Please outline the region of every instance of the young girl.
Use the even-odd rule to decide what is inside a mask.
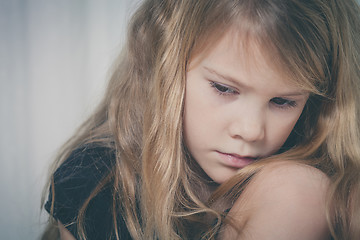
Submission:
[[[360,73],[360,11],[356,0],[220,0],[145,0],[133,17],[129,30],[127,44],[117,63],[104,99],[98,108],[65,145],[58,157],[51,176],[49,197],[45,207],[52,217],[43,239],[51,239],[59,232],[62,239],[298,239],[360,239],[360,137],[359,133]]]

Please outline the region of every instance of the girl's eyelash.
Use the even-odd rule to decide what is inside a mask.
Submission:
[[[215,89],[216,93],[220,95],[230,96],[232,95],[239,94],[239,92],[233,88],[228,86],[224,84],[222,84],[212,81],[210,81],[210,83],[211,87]],[[275,97],[270,100],[272,104],[274,104],[277,108],[286,110],[287,109],[292,108],[297,106],[297,102],[296,101],[283,98],[279,97]]]
[[[276,105],[276,107],[280,108],[281,109],[285,109],[292,108],[297,106],[297,102],[292,100],[285,99],[283,98],[278,97],[271,99],[271,102]]]
[[[210,82],[211,87],[213,87],[219,95],[231,95],[238,94],[238,91],[226,85],[211,81]]]

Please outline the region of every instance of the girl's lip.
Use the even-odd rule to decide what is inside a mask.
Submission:
[[[257,159],[256,157],[248,156],[242,156],[237,154],[231,153],[222,153],[224,152],[217,151],[217,152],[220,156],[223,163],[227,166],[233,168],[242,168],[248,165],[253,162]]]

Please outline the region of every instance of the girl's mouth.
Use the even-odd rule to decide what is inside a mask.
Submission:
[[[217,151],[217,152],[219,155],[223,164],[229,167],[233,168],[237,168],[239,169],[244,167],[248,165],[257,160],[257,158],[256,157],[248,156],[242,156],[237,154],[231,153],[225,153]]]

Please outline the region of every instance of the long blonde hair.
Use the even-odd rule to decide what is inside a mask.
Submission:
[[[133,238],[138,239],[178,239],[194,237],[205,238],[214,238],[223,218],[220,211],[210,205],[225,196],[229,198],[237,197],[245,186],[248,179],[268,161],[279,159],[301,161],[320,169],[332,179],[329,193],[328,220],[332,236],[336,239],[360,239],[360,138],[359,134],[360,72],[360,18],[359,6],[355,0],[315,0],[311,1],[293,0],[195,0],[146,0],[134,15],[130,23],[127,43],[114,68],[105,97],[95,112],[80,128],[60,152],[54,167],[58,167],[75,149],[82,145],[91,143],[104,145],[115,150],[116,158],[113,170],[94,191],[81,209],[77,221],[80,236],[85,239],[83,224],[87,204],[101,189],[105,181],[114,181],[113,215],[115,234],[118,238],[116,213],[121,213]],[[210,196],[210,191],[189,155],[183,142],[183,124],[182,119],[186,72],[189,63],[196,55],[206,53],[229,28],[236,29],[244,40],[256,42],[266,55],[275,59],[274,66],[280,68],[297,84],[312,93],[302,115],[287,142],[277,155],[244,169],[217,190],[207,204],[200,200],[201,195]],[[201,221],[197,217],[207,213],[216,217],[218,221],[203,224],[197,233],[190,232],[188,223]]]

